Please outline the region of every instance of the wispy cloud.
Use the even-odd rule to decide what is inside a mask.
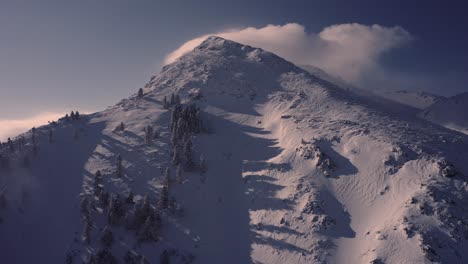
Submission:
[[[379,61],[382,54],[404,45],[412,40],[411,34],[399,26],[387,27],[379,25],[364,25],[355,23],[334,25],[323,28],[319,33],[306,32],[305,27],[295,22],[283,25],[269,25],[262,28],[251,27],[240,29],[233,29],[201,36],[188,41],[172,52],[165,59],[166,64],[173,62],[178,58],[198,45],[209,35],[216,35],[245,44],[262,48],[275,53],[297,64],[306,64],[316,66],[357,85],[366,86],[373,82],[368,78],[378,72],[379,79],[388,79],[383,77],[387,74]]]
[[[45,125],[50,121],[56,120],[60,117],[65,116],[64,112],[45,112],[28,118],[20,119],[0,119],[0,140],[4,141],[6,138],[15,136],[28,130],[35,126]]]

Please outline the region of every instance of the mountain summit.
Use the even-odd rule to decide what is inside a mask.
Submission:
[[[467,259],[468,209],[465,202],[468,197],[467,172],[468,140],[466,136],[419,119],[393,113],[369,98],[340,88],[331,82],[308,72],[269,52],[217,37],[209,37],[195,49],[164,68],[136,93],[103,111],[89,115],[70,115],[48,125],[31,130],[0,146],[0,229],[1,259],[8,263],[58,262],[79,263],[325,263],[460,263]]]

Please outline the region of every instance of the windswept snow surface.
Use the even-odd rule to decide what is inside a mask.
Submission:
[[[409,91],[403,90],[398,91],[392,91],[382,92],[378,94],[386,98],[400,103],[406,105],[419,109],[425,109],[438,102],[445,99],[444,97],[424,92]]]
[[[183,172],[183,183],[172,183],[169,192],[184,209],[183,215],[161,210],[162,231],[157,242],[136,243],[134,233],[121,226],[112,226],[115,242],[110,251],[122,264],[126,251],[142,256],[150,263],[160,263],[161,252],[167,249],[172,263],[463,263],[468,257],[468,210],[467,205],[468,137],[396,111],[387,111],[393,106],[378,104],[376,100],[341,89],[269,52],[216,37],[209,37],[201,45],[164,68],[145,85],[143,98],[133,96],[104,111],[73,121],[61,121],[56,124],[38,128],[38,153],[27,166],[20,166],[26,153],[31,153],[30,132],[24,135],[29,141],[23,149],[11,152],[5,144],[0,153],[12,160],[11,168],[0,170],[0,184],[8,204],[0,212],[0,242],[2,246],[0,258],[8,263],[62,263],[67,255],[76,263],[84,262],[100,247],[99,236],[107,222],[106,210],[97,205],[91,209],[92,228],[90,245],[79,238],[83,228],[79,202],[82,196],[93,196],[93,174],[99,169],[103,174],[105,190],[125,197],[131,189],[137,203],[146,193],[152,205],[157,205],[163,183],[162,170],[171,166],[170,110],[163,107],[162,99],[174,93],[180,96],[184,105],[195,103],[200,107],[204,131],[193,135],[195,162],[202,153],[206,160],[207,171]],[[144,129],[149,124],[161,135],[150,145],[144,143]],[[115,177],[117,154],[123,157],[124,176]],[[52,127],[55,141],[48,144],[47,132]],[[114,131],[121,121],[125,124],[125,131]]]
[[[461,93],[463,94],[456,95],[452,97],[441,100],[424,110],[420,115],[423,118],[451,129],[458,131],[462,133],[468,134],[468,93]]]

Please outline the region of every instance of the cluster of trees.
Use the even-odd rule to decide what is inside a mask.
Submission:
[[[80,120],[81,118],[80,113],[77,111],[71,111],[71,113],[70,114],[66,114],[64,118],[67,121],[76,120]]]
[[[171,107],[172,106],[180,105],[181,104],[181,100],[179,95],[174,95],[176,94],[172,93],[170,99],[168,100],[166,95],[163,99],[163,107],[167,109]]]
[[[201,132],[202,125],[200,117],[200,111],[194,104],[187,107],[177,104],[172,108],[170,127],[171,133],[171,142],[173,147],[172,156],[172,163],[176,166],[181,165],[184,170],[189,171],[193,171],[195,167],[195,163],[193,160],[193,147],[192,140],[193,134]]]
[[[147,195],[142,202],[135,203],[133,192],[130,191],[127,196],[123,198],[118,195],[110,195],[104,188],[102,174],[99,170],[95,174],[93,186],[94,186],[93,195],[98,199],[90,199],[86,196],[82,199],[80,207],[84,222],[84,226],[82,236],[82,240],[87,243],[91,243],[91,232],[92,228],[91,213],[91,208],[97,207],[88,201],[97,200],[97,206],[107,210],[107,221],[110,226],[123,226],[130,230],[134,230],[139,242],[153,241],[157,241],[160,234],[161,220],[160,210],[168,208],[165,206],[160,206],[161,202],[156,206],[153,207]],[[105,231],[107,238],[112,231],[108,227]],[[162,201],[166,199],[161,197]]]
[[[10,169],[13,161],[17,160],[19,165],[23,167],[28,167],[30,164],[30,156],[37,156],[38,152],[38,141],[37,128],[33,127],[30,133],[30,139],[26,138],[28,134],[24,134],[17,137],[13,139],[9,137],[6,142],[2,143],[0,141],[0,169]]]

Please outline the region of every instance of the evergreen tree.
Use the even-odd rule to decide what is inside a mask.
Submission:
[[[188,171],[192,171],[194,169],[195,165],[192,158],[192,142],[190,138],[189,138],[185,140],[185,141],[183,149],[184,159],[183,157],[184,165],[184,169]]]
[[[139,88],[138,93],[138,98],[142,98],[144,94],[143,89],[144,88]]]
[[[112,196],[110,200],[111,200],[109,208],[108,216],[109,224],[116,225],[121,224],[122,220],[125,215],[125,210],[122,202],[118,194],[114,196]]]
[[[170,168],[168,167],[167,167],[164,174],[164,186],[167,186],[169,189],[169,187],[171,180]]]
[[[145,140],[147,144],[147,145],[151,145],[152,143],[153,137],[154,137],[153,133],[153,129],[152,127],[148,125],[145,129]]]
[[[15,148],[14,147],[13,141],[12,141],[10,137],[9,139],[8,137],[7,142],[10,152],[14,152]]]
[[[157,241],[158,235],[158,231],[156,227],[155,219],[151,217],[147,217],[142,228],[139,233],[138,238],[139,241]]]
[[[124,131],[125,130],[125,126],[123,122],[121,122],[118,127],[117,130],[120,131]]]
[[[169,107],[167,99],[167,96],[164,96],[163,101],[163,107],[167,109]]]
[[[111,230],[108,226],[106,226],[103,231],[100,241],[102,245],[106,248],[110,248],[112,246],[114,239],[113,234]]]
[[[100,203],[103,208],[107,208],[109,205],[109,193],[107,191],[103,190],[100,192],[99,199]]]
[[[120,154],[118,154],[116,161],[116,176],[118,177],[122,177],[123,175],[123,173],[122,158]]]
[[[174,146],[173,151],[172,164],[175,165],[179,165],[180,163],[181,158],[180,157],[180,152],[178,148],[176,147],[178,146]]]
[[[88,244],[91,242],[91,233],[92,225],[90,221],[89,220],[85,220],[84,226],[82,234],[82,240]]]
[[[124,224],[127,229],[130,230],[135,228],[135,221],[133,216],[131,212],[129,211],[127,212],[126,212],[124,220]]]
[[[160,134],[159,131],[155,130],[157,131],[154,131],[154,134],[153,139],[155,139],[159,138]]]
[[[71,120],[75,120],[76,119],[74,111],[71,111],[70,116],[70,118]]]
[[[89,215],[89,211],[88,207],[89,203],[87,198],[88,197],[84,196],[80,203],[80,210],[83,215]]]
[[[207,169],[207,168],[204,156],[203,157],[203,153],[200,158],[200,166],[199,164],[200,171],[202,174],[206,173]]]
[[[174,105],[176,101],[175,102],[175,98],[174,93],[171,93],[170,102],[171,105]]]
[[[181,104],[181,100],[179,95],[176,95],[175,98],[175,104],[180,105]]]
[[[80,119],[80,114],[77,110],[75,113],[75,119],[78,120]]]
[[[99,197],[103,189],[101,186],[103,181],[102,179],[102,175],[99,169],[98,171],[96,171],[94,179],[94,195]]]
[[[160,260],[160,264],[170,264],[170,258],[169,254],[167,250],[165,250],[161,253]]]

